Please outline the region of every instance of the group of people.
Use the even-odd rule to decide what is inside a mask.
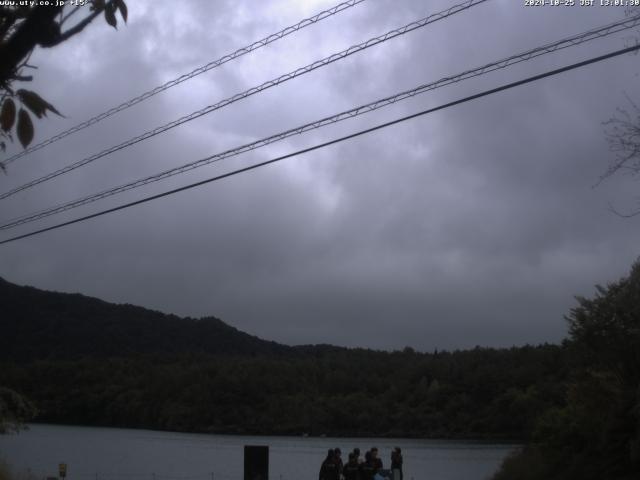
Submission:
[[[326,458],[322,463],[319,475],[319,480],[403,480],[402,468],[403,460],[401,450],[398,446],[391,451],[391,469],[385,470],[377,448],[376,446],[366,452],[363,459],[360,454],[360,449],[356,448],[349,453],[347,463],[343,462],[341,450],[337,448],[329,450]]]

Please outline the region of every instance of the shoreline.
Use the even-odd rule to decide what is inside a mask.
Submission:
[[[258,433],[230,431],[225,432],[219,431],[187,431],[124,426],[75,424],[48,422],[29,422],[24,430],[28,431],[31,426],[82,428],[101,428],[113,430],[131,430],[143,432],[194,435],[204,435],[221,436],[242,437],[289,438],[298,440],[311,439],[309,440],[336,439],[341,440],[345,439],[364,440],[400,440],[405,441],[409,440],[435,442],[442,442],[454,444],[479,445],[486,445],[523,446],[526,442],[521,439],[517,439],[501,437],[480,437],[460,436],[438,437],[422,437],[413,435],[377,435],[373,434],[355,435],[344,435],[326,434],[314,435],[279,433]],[[13,434],[20,435],[21,431]]]

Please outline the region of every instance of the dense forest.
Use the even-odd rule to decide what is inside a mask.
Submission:
[[[221,433],[362,435],[500,439],[526,441],[526,446],[507,459],[495,479],[632,479],[640,473],[640,264],[636,264],[628,277],[606,287],[598,287],[593,299],[581,298],[567,317],[569,336],[561,345],[524,346],[506,349],[478,348],[464,351],[419,353],[409,348],[394,352],[321,346],[290,347],[252,337],[213,318],[187,319],[126,305],[115,305],[78,295],[61,294],[0,282],[0,292],[6,312],[0,321],[0,386],[30,398],[37,409],[36,421]]]
[[[562,404],[563,392],[560,386],[564,373],[564,352],[560,347],[545,346],[503,350],[480,349],[464,352],[423,355],[411,352],[385,353],[366,351],[324,351],[320,349],[304,358],[263,358],[180,356],[172,358],[142,357],[0,363],[0,382],[32,398],[40,412],[38,420],[73,424],[139,427],[186,431],[276,434],[380,435],[446,437],[493,437],[520,439],[528,436],[534,418],[547,407]]]

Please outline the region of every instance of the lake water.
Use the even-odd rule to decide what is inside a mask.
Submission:
[[[502,460],[515,446],[451,441],[395,439],[367,439],[235,436],[179,433],[124,429],[60,426],[37,424],[16,435],[0,435],[0,456],[17,472],[24,472],[28,469],[39,478],[57,475],[58,464],[64,462],[68,464],[67,480],[241,480],[243,476],[243,445],[269,445],[270,480],[316,480],[320,465],[329,448],[340,447],[345,458],[347,452],[358,446],[362,452],[374,446],[378,446],[384,465],[388,468],[391,449],[396,446],[401,447],[404,459],[405,480],[481,480],[489,478],[496,471]]]

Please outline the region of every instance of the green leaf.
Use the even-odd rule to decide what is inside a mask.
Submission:
[[[127,22],[128,14],[128,9],[126,4],[124,0],[114,0],[114,4],[119,11],[125,23]]]
[[[20,142],[24,149],[30,144],[33,139],[34,133],[34,127],[31,119],[28,113],[24,108],[20,108],[18,115],[17,134]]]
[[[55,107],[46,101],[35,92],[21,89],[16,92],[22,103],[39,118],[46,115],[46,111],[48,110],[60,116],[62,116]]]
[[[117,19],[115,15],[116,8],[114,4],[110,2],[110,3],[106,4],[104,9],[105,19],[108,24],[116,29],[117,29]]]
[[[15,121],[16,113],[16,109],[15,104],[11,98],[6,98],[2,106],[2,109],[0,113],[0,127],[6,132],[10,130],[13,126]]]

